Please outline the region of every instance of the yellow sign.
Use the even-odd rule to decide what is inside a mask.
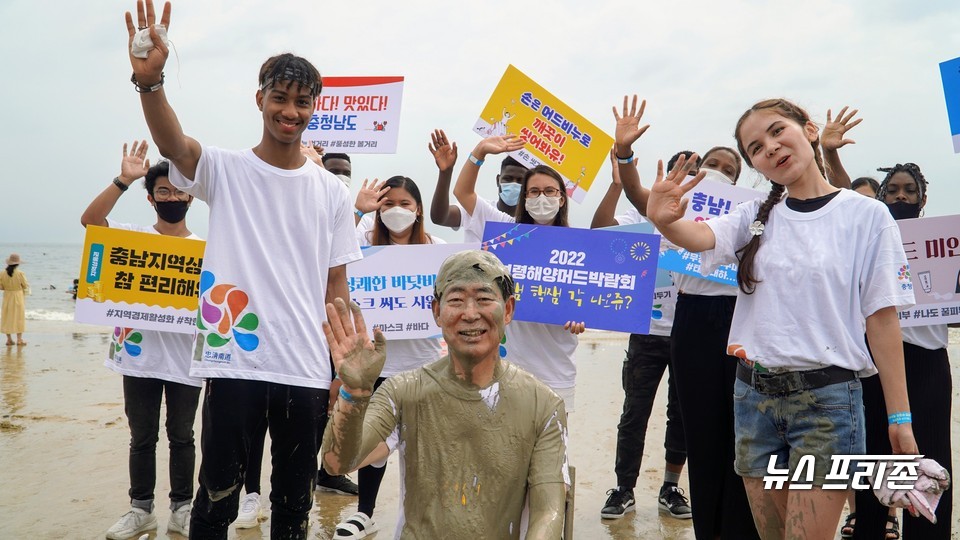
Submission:
[[[524,148],[510,154],[529,168],[543,164],[554,168],[566,181],[568,195],[578,202],[582,202],[594,179],[607,157],[614,142],[612,138],[512,65],[509,65],[474,127],[474,131],[485,137],[498,135],[515,134],[525,142]]]
[[[77,297],[76,322],[177,332],[191,332],[195,330],[200,276],[205,246],[205,241],[103,227],[87,226]]]

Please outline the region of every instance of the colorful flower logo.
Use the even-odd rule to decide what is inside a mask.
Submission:
[[[126,353],[132,357],[136,357],[140,355],[143,348],[139,345],[142,341],[143,337],[139,331],[129,328],[125,328],[115,327],[112,339],[112,345],[114,349],[114,354],[118,353],[123,349]]]
[[[507,350],[505,346],[506,340],[506,336],[505,333],[501,340],[501,343],[499,347],[499,353],[501,357],[501,358],[505,358],[507,355]]]
[[[911,275],[909,269],[909,265],[903,265],[898,271],[898,281],[910,281]]]
[[[234,339],[239,347],[245,351],[252,351],[259,346],[259,337],[253,332],[259,327],[259,317],[254,313],[246,310],[249,300],[248,294],[233,284],[215,284],[216,279],[213,273],[204,270],[200,279],[200,302],[197,321],[199,330],[206,331],[206,344],[211,347],[222,347]]]

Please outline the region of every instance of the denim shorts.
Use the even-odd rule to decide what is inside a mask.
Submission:
[[[814,455],[814,486],[821,486],[830,470],[832,455],[865,454],[864,410],[861,381],[857,379],[784,395],[764,395],[738,378],[734,385],[735,447],[735,471],[742,477],[762,477],[766,474],[771,455],[775,455],[777,468],[789,467],[791,478],[802,456]]]

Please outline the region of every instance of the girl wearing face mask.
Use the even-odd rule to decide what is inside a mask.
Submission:
[[[524,143],[514,136],[495,136],[484,139],[474,148],[463,167],[454,187],[454,194],[463,209],[471,216],[465,234],[481,238],[486,221],[511,222],[567,227],[568,200],[562,176],[548,166],[539,166],[526,171],[520,184],[518,204],[514,215],[506,214],[476,194],[475,188],[480,168],[488,156],[522,149]],[[570,413],[574,411],[576,371],[574,356],[579,341],[577,336],[585,330],[585,324],[569,321],[563,326],[519,321],[515,321],[506,326],[506,338],[501,350],[504,359],[517,365],[536,376],[564,399],[566,412]]]
[[[356,228],[360,246],[431,244],[445,244],[443,240],[427,233],[424,227],[423,208],[420,190],[412,179],[402,176],[393,176],[381,184],[375,182],[368,187],[366,182],[357,197],[356,208],[369,212],[376,212],[372,228],[368,230],[361,224]],[[378,527],[373,517],[377,497],[386,466],[386,461],[360,468],[357,472],[359,492],[358,511],[336,527],[333,539],[351,539],[362,538],[376,531]],[[374,388],[378,388],[389,377],[404,371],[412,370],[441,357],[441,340],[428,338],[407,340],[389,339],[387,345],[386,362]]]
[[[168,530],[187,535],[194,488],[195,445],[193,427],[200,394],[202,380],[189,374],[194,351],[194,334],[135,329],[116,328],[113,336],[140,336],[137,349],[120,346],[120,339],[111,343],[111,353],[103,365],[122,375],[124,407],[130,429],[129,466],[131,509],[107,530],[106,538],[130,538],[157,527],[154,499],[156,468],[156,446],[161,414],[161,401],[166,400],[166,432],[169,443],[170,509]],[[151,167],[146,157],[148,143],[135,141],[130,149],[124,144],[120,173],[90,204],[81,217],[83,227],[91,225],[195,239],[200,239],[187,228],[185,216],[193,197],[174,188],[169,179],[169,162],[163,161]],[[147,193],[146,200],[155,209],[156,223],[150,226],[121,223],[107,216],[132,183],[142,176]]]
[[[913,416],[913,429],[917,444],[924,454],[945,467],[952,474],[951,423],[952,382],[948,354],[948,329],[946,324],[901,327],[907,390]],[[927,181],[917,165],[907,163],[877,170],[887,173],[877,192],[877,199],[886,204],[895,220],[918,218],[926,202]],[[896,511],[883,507],[869,490],[856,491],[856,515],[849,523],[853,539],[898,538]],[[863,397],[865,409],[867,454],[888,454],[892,451],[887,434],[887,416],[883,390],[877,377],[863,378]],[[933,524],[922,517],[914,518],[904,511],[903,538],[950,539],[952,520],[952,490],[948,489],[943,494],[936,512],[937,523]]]

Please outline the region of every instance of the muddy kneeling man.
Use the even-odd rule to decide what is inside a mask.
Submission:
[[[481,251],[463,251],[448,258],[439,269],[434,288],[433,313],[447,343],[449,355],[431,364],[387,379],[374,395],[372,390],[385,360],[385,339],[377,328],[371,342],[358,305],[348,306],[339,299],[327,305],[328,321],[323,326],[343,386],[323,438],[323,465],[330,474],[342,474],[374,462],[385,460],[394,445],[400,450],[404,499],[400,516],[401,538],[519,538],[521,514],[528,495],[530,504],[528,538],[561,538],[566,485],[569,481],[566,458],[566,416],[561,399],[535,377],[500,358],[499,345],[514,312],[513,281],[504,265],[494,255]]]

